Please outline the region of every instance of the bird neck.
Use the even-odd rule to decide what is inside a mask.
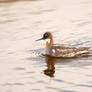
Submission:
[[[51,38],[46,40],[46,49],[51,45],[53,44],[53,35],[51,35]]]

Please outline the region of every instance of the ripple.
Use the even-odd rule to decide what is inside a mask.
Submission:
[[[39,52],[39,53],[44,51],[44,49],[35,49],[33,50],[27,50],[28,54],[29,52],[30,54]]]
[[[39,1],[37,0],[0,0],[0,3],[11,3],[9,2],[13,3],[11,2],[22,1]]]
[[[92,40],[87,40],[89,41],[85,41],[74,44],[73,46],[77,46],[84,45],[88,43],[92,42]]]
[[[2,84],[2,86],[16,86],[14,85],[20,86],[24,85],[24,83],[4,83],[6,84]]]
[[[0,24],[5,24],[10,22],[14,22],[18,20],[16,19],[10,19],[2,21],[1,20]]]
[[[42,89],[36,88],[32,89],[32,90],[36,91],[40,91]]]
[[[10,91],[5,91],[8,92],[14,92],[12,91],[8,90]]]
[[[92,85],[83,84],[79,84],[76,86],[87,87],[92,88]]]
[[[88,24],[92,23],[91,21],[86,21],[82,22],[76,25],[80,26],[84,26]]]
[[[17,67],[12,69],[16,70],[25,70],[25,68],[23,67]]]
[[[37,56],[39,57],[35,56],[37,57],[30,57],[24,58],[24,60],[31,61],[41,61],[41,57]]]
[[[33,71],[28,71],[30,72],[26,72],[24,73],[31,74],[36,73]]]
[[[38,80],[40,81],[36,81],[36,83],[46,84],[48,83],[42,80]]]
[[[58,82],[64,82],[64,80],[58,79],[52,79]]]
[[[60,89],[58,88],[46,86],[48,87],[45,88],[53,90],[60,91]]]
[[[92,77],[92,75],[87,75],[88,77]]]
[[[58,92],[75,92],[77,91],[69,90],[62,90],[60,91]]]

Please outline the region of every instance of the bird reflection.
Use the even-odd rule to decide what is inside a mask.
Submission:
[[[50,77],[54,77],[55,71],[55,64],[59,62],[60,63],[65,64],[63,63],[68,63],[72,61],[72,59],[62,58],[55,58],[47,55],[43,55],[45,56],[45,60],[47,64],[47,69],[44,70],[44,74]]]
[[[68,59],[70,58],[55,58],[45,55],[43,56],[45,56],[45,60],[47,65],[47,67],[44,71],[44,74],[50,77],[54,77],[55,71],[55,64],[58,63],[63,64],[71,62],[73,59],[72,58]]]
[[[68,64],[73,67],[74,65],[75,67],[75,63],[72,63],[69,62],[80,60],[79,61],[81,60],[79,59],[84,60],[88,59],[86,55],[86,57],[78,58],[57,58],[59,59],[47,56],[45,56],[45,60],[47,65],[47,67],[44,71],[44,74],[50,77],[54,77],[55,71],[55,64],[60,63],[60,65],[63,65],[69,63],[71,64]],[[87,66],[88,65],[92,63],[88,62],[90,63],[86,62],[80,62],[80,63],[79,65],[78,63],[77,61],[76,64],[78,64],[78,65],[77,67],[80,67],[81,65],[81,67],[85,65]]]
[[[47,65],[47,69],[44,70],[44,74],[51,77],[54,77],[55,69],[55,64],[54,66],[55,60],[56,59],[46,56],[45,58]]]

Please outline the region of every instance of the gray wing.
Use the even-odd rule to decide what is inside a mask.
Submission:
[[[48,48],[50,49],[48,50],[50,55],[58,57],[73,57],[80,54],[88,53],[89,52],[89,48],[85,47],[75,47],[70,45],[60,44],[54,44]]]

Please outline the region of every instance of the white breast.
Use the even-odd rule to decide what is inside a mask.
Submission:
[[[55,49],[52,49],[52,52],[55,53]]]
[[[50,43],[50,39],[46,39],[46,42]]]

